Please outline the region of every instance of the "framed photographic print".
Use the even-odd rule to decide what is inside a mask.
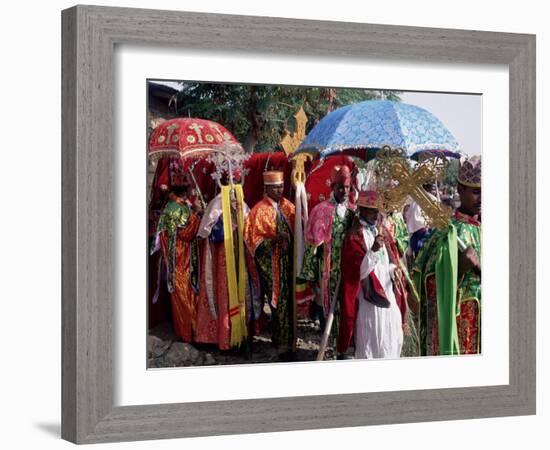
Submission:
[[[535,412],[535,83],[535,37],[527,35],[81,6],[63,11],[63,438],[80,443],[244,433],[527,414]],[[399,249],[395,233],[384,234],[389,218],[407,211],[395,188],[407,185],[407,194],[430,211],[427,181],[411,181],[427,170],[438,180],[432,185],[436,208],[428,221],[453,208],[472,217],[465,236],[456,223],[454,245],[434,266],[415,264]],[[349,201],[349,229],[338,238],[343,248],[313,245],[313,232],[295,217],[313,219],[318,205],[330,207],[330,214]],[[387,342],[353,317],[346,336],[346,304],[332,301],[362,267],[365,272],[351,298],[359,297],[358,316],[381,318],[395,330],[388,353],[371,348],[372,341]],[[366,269],[345,239],[353,224],[373,233],[367,247],[376,254],[376,268]],[[328,249],[346,254],[334,283],[325,272]],[[468,237],[481,225],[481,199],[471,196],[470,209],[464,191],[481,193],[483,183],[483,252]],[[454,182],[437,178],[438,156],[456,171]],[[447,113],[453,112],[461,124],[471,121],[466,134],[477,136],[466,144]],[[352,131],[357,120],[381,124],[365,138]],[[407,176],[394,184],[397,175],[383,178],[399,159]],[[426,249],[443,247],[437,232],[426,238]],[[453,304],[445,303],[437,284],[452,292]],[[442,305],[457,314],[458,320],[444,319]],[[431,293],[438,309],[422,309]],[[389,153],[388,165],[379,164],[384,146]],[[264,215],[281,221],[259,227]],[[475,156],[483,153],[483,178]],[[471,103],[461,114],[458,100]],[[346,129],[345,138],[328,132]],[[317,277],[306,276],[310,262]],[[408,239],[423,226],[404,232]],[[390,140],[401,130],[401,141]],[[274,234],[261,234],[273,225]],[[418,265],[420,282],[413,280]]]

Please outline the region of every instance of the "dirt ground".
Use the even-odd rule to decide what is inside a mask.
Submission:
[[[216,345],[192,344],[183,343],[174,333],[171,325],[165,322],[150,330],[148,338],[148,368],[237,364],[270,363],[284,361],[280,356],[278,350],[272,345],[269,330],[265,331],[258,336],[254,336],[251,355],[246,347],[221,352]],[[309,319],[299,319],[297,326],[297,341],[295,361],[314,361],[317,356],[321,339],[321,331],[318,321],[313,321]],[[329,344],[325,354],[325,359],[336,359],[333,347]]]
[[[148,354],[148,368],[242,364],[285,362],[290,360],[281,356],[279,350],[272,345],[269,328],[253,338],[252,351],[244,344],[242,348],[223,351],[218,349],[215,344],[190,344],[182,342],[180,338],[176,336],[170,323],[164,322],[149,330],[147,346]],[[319,321],[314,321],[308,318],[299,318],[297,324],[297,339],[296,352],[291,361],[316,361],[322,336]],[[418,337],[414,321],[409,313],[407,317],[408,330],[404,338],[404,342],[401,357],[418,357]],[[325,354],[324,360],[333,360],[337,358],[334,347],[334,339],[330,338]],[[346,358],[353,358],[353,347],[346,353]]]

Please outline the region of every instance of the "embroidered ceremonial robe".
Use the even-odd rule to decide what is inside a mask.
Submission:
[[[387,216],[388,228],[392,234],[395,241],[398,249],[401,256],[405,254],[408,248],[409,244],[409,235],[405,221],[402,214],[398,212],[393,212]]]
[[[342,253],[342,259],[345,263],[342,268],[342,313],[340,330],[338,342],[338,351],[344,353],[354,340],[356,358],[399,358],[403,343],[403,334],[402,327],[403,317],[394,292],[394,285],[391,278],[396,266],[390,262],[390,255],[385,244],[376,252],[370,250],[375,238],[375,231],[357,223],[346,237]],[[376,295],[385,299],[389,306],[381,307],[369,301],[366,296]],[[363,288],[364,280],[368,281],[370,293],[366,293]]]
[[[251,280],[253,299],[269,303],[272,313],[272,340],[275,345],[292,345],[292,305],[293,235],[293,228],[295,212],[295,207],[291,202],[284,198],[277,204],[266,196],[253,207],[246,220],[244,234],[245,243],[249,253],[249,273]],[[274,238],[285,232],[288,238],[282,242],[277,242]]]
[[[329,313],[331,301],[338,293],[340,277],[341,257],[341,251],[346,231],[350,228],[353,218],[353,211],[343,204],[338,205],[332,198],[315,206],[311,212],[308,221],[305,234],[306,245],[304,253],[302,270],[298,277],[303,280],[316,284],[318,288],[318,302],[323,308],[325,316]],[[339,308],[336,308],[334,321],[333,336],[338,336]]]
[[[198,237],[203,238],[200,255],[201,271],[199,297],[197,309],[197,324],[196,341],[202,343],[215,343],[222,350],[230,350],[231,324],[229,312],[229,298],[226,259],[224,240],[224,231],[222,207],[222,197],[221,192],[210,202],[205,211],[197,233]],[[243,212],[245,217],[249,214],[249,207],[243,202]],[[232,220],[234,232],[237,225],[237,220]]]
[[[162,253],[162,263],[165,267],[168,291],[170,291],[174,332],[185,342],[192,342],[195,329],[196,317],[196,309],[198,286],[198,249],[196,239],[196,235],[199,223],[198,216],[192,212],[189,206],[180,204],[174,201],[169,201],[162,212],[157,229],[157,235],[153,252],[160,249]]]
[[[471,217],[456,211],[449,227],[433,234],[419,253],[413,269],[413,277],[421,302],[417,319],[420,332],[420,354],[428,355],[476,354],[480,352],[481,332],[480,322],[481,312],[481,277],[470,269],[458,280],[458,259],[457,236],[468,246],[471,246],[481,257],[481,223]]]

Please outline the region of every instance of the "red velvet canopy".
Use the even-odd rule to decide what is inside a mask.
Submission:
[[[172,157],[184,157],[190,154],[207,154],[214,149],[222,150],[225,146],[229,145],[241,147],[241,146],[234,136],[224,127],[218,123],[209,120],[194,118],[175,118],[162,123],[155,128],[150,136],[149,143],[148,155],[153,158]]]

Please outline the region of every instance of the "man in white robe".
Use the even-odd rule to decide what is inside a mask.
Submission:
[[[360,214],[346,238],[342,255],[342,261],[346,261],[343,271],[343,312],[338,347],[339,352],[344,353],[351,344],[352,336],[355,343],[355,358],[400,358],[403,341],[403,317],[394,292],[393,277],[398,275],[398,269],[390,260],[387,244],[377,231],[378,215],[376,191],[361,192],[357,202]]]

